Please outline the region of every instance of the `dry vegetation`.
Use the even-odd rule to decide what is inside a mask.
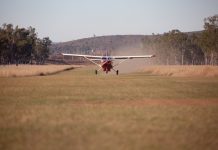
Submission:
[[[68,70],[72,69],[79,66],[67,65],[21,65],[17,66],[13,65],[6,65],[4,66],[0,66],[0,77],[20,77],[31,76],[35,76],[40,75],[40,76],[53,74],[67,70]]]
[[[200,66],[149,66],[144,69],[143,68],[143,72],[149,73],[155,75],[173,76],[176,77],[218,77],[218,66],[202,66],[198,65]]]
[[[111,150],[118,150],[147,149],[151,150],[162,149],[191,150],[195,149],[202,150],[208,149],[213,150],[217,149],[218,145],[218,78],[190,77],[183,78],[179,77],[154,76],[144,73],[121,74],[120,76],[100,74],[98,76],[94,75],[94,71],[86,68],[80,68],[50,76],[40,76],[13,78],[14,77],[0,78],[0,149],[5,150],[49,150],[47,149],[57,150],[61,149],[68,150],[94,150],[98,149]]]

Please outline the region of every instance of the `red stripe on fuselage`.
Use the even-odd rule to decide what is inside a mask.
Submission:
[[[107,73],[113,68],[112,63],[112,61],[103,61],[102,66],[100,66],[104,69],[102,70],[105,71]]]

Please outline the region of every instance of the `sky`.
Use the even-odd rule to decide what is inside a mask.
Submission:
[[[141,34],[139,35],[161,34],[169,31],[173,29],[178,29],[183,32],[203,30],[204,18],[218,14],[218,0],[0,0],[0,26],[4,23],[11,23],[15,26],[24,27],[26,28],[30,26],[35,28],[40,38],[48,36],[53,42],[62,42],[95,36],[114,35]]]

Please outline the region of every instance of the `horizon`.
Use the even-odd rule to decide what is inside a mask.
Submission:
[[[48,36],[54,43],[60,42],[64,42],[86,38],[94,37],[118,35],[143,35],[162,34],[171,30],[176,29],[180,30],[182,32],[190,32],[203,30],[204,18],[218,14],[218,1],[214,0],[186,0],[182,1],[176,0],[168,0],[162,1],[155,0],[151,1],[147,0],[121,0],[117,1],[113,0],[109,1],[103,0],[97,0],[87,1],[83,0],[79,1],[75,0],[65,0],[61,1],[55,0],[51,1],[51,0],[44,1],[40,0],[36,1],[26,0],[2,0],[0,7],[0,21],[1,25],[4,23],[10,23],[16,26],[28,28],[30,26],[34,27],[40,38]]]

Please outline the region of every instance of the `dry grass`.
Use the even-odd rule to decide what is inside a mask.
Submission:
[[[142,71],[145,72],[150,73],[154,75],[174,76],[177,77],[217,77],[218,75],[218,66],[148,66]]]
[[[92,70],[85,68],[80,68],[50,76],[38,76],[14,78],[12,77],[4,78],[0,78],[0,149],[5,150],[57,150],[61,149],[68,150],[122,150],[143,149],[156,150],[160,149],[193,150],[217,149],[218,145],[218,78],[191,78],[183,78],[160,76],[153,76],[143,73],[121,74],[121,76],[100,74],[97,77]]]
[[[170,101],[175,104],[163,104],[166,100],[153,100],[147,103],[147,100],[140,101],[136,101],[126,102],[114,101],[109,103],[95,102],[84,102],[78,103],[73,101],[69,101],[62,104],[56,104],[52,101],[48,104],[35,104],[29,105],[22,101],[9,105],[0,105],[0,112],[1,117],[0,122],[0,149],[5,150],[45,150],[49,149],[56,150],[62,149],[67,150],[100,150],[104,149],[111,150],[124,150],[143,149],[156,150],[160,149],[165,150],[171,149],[182,150],[191,150],[195,149],[200,150],[213,150],[217,149],[218,143],[217,139],[218,137],[218,103],[203,105],[199,104],[193,105],[186,104],[182,106],[174,100]],[[154,105],[148,103],[155,103]]]
[[[36,76],[40,75],[41,76],[45,75],[54,74],[63,71],[72,69],[76,67],[77,66],[69,65],[21,65],[17,66],[13,65],[6,65],[4,66],[0,66],[0,77],[19,77],[32,76]]]

